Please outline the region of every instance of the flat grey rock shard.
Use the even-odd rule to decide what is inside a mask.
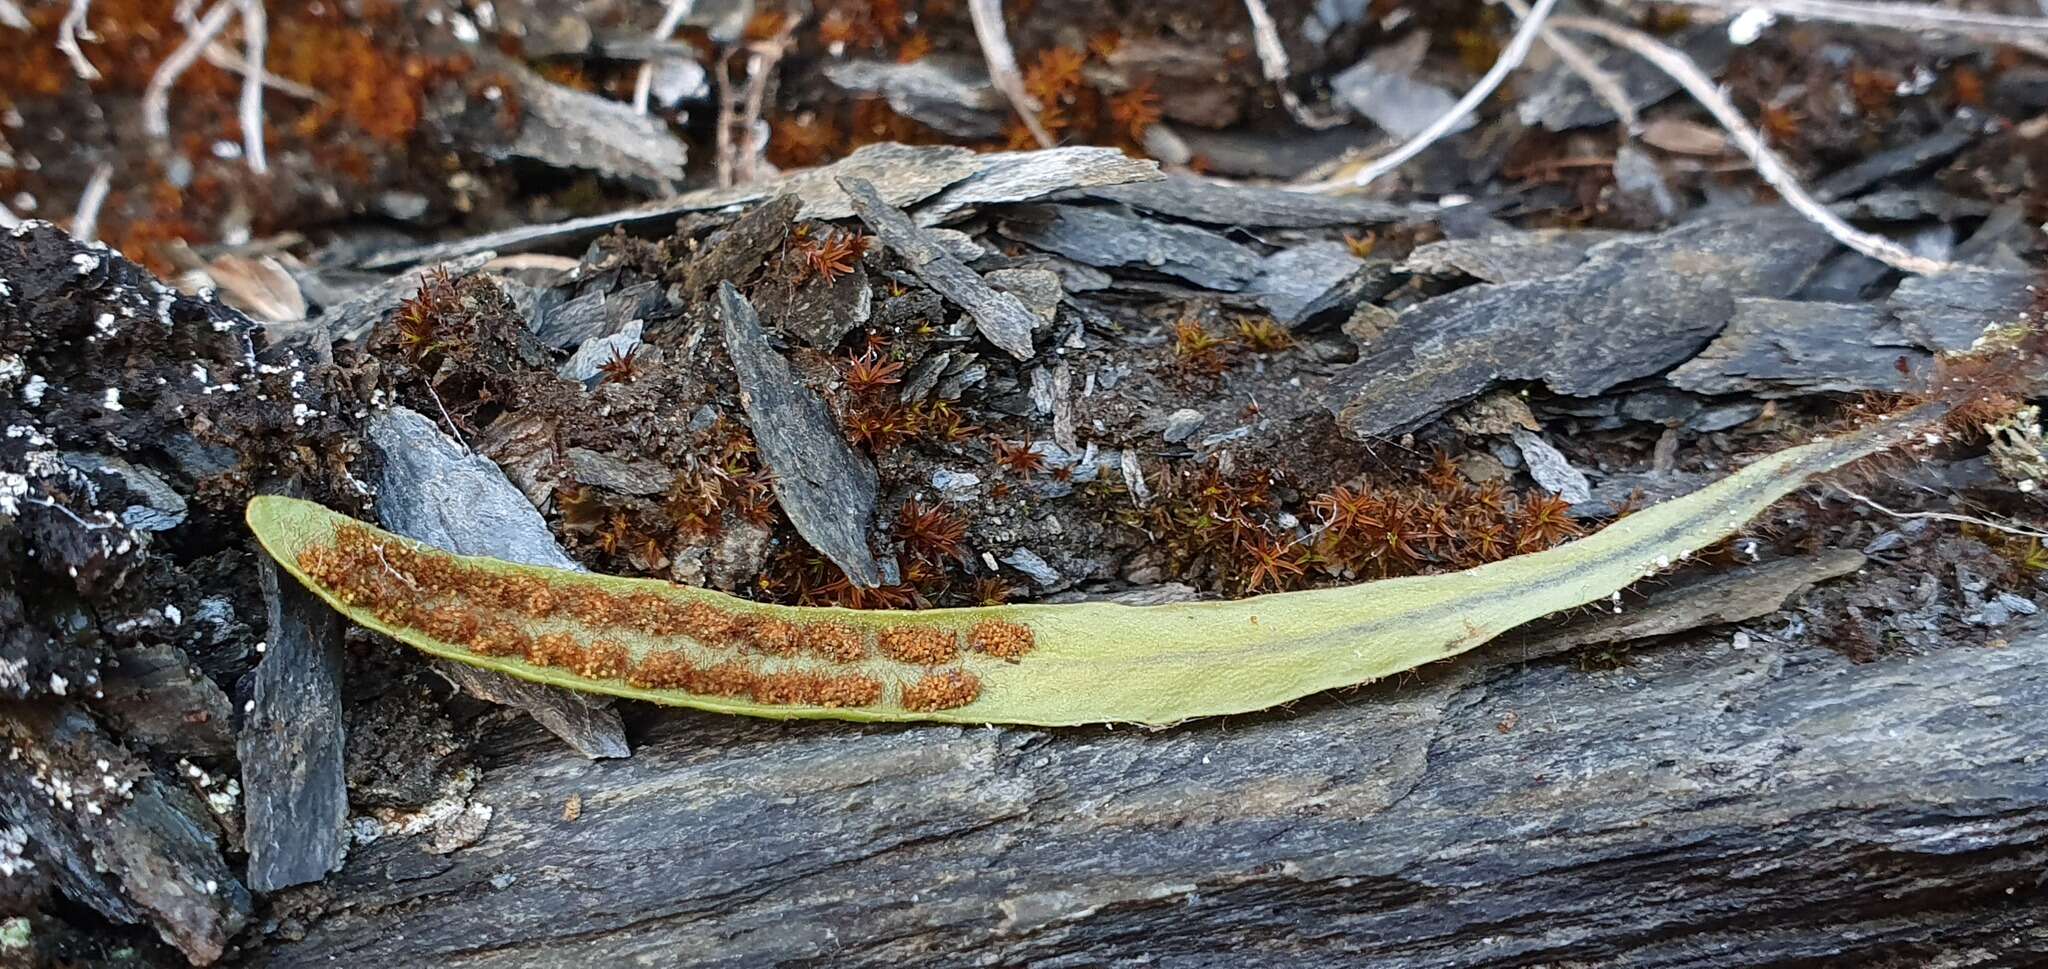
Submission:
[[[933,225],[965,208],[1040,200],[1062,192],[1153,181],[1161,177],[1156,161],[1131,158],[1115,148],[1071,146],[1039,151],[994,153],[976,156],[979,167],[972,176],[948,188],[918,208],[915,214],[920,224]]]
[[[267,892],[319,880],[340,866],[345,855],[348,800],[343,763],[344,737],[341,698],[344,626],[338,614],[297,582],[283,576],[270,558],[258,556],[259,578],[268,613],[267,650],[254,672],[248,710],[237,746],[241,764],[249,888]]]
[[[453,552],[557,568],[583,570],[556,542],[542,516],[496,464],[457,445],[424,416],[401,406],[373,415],[365,426],[368,438],[384,457],[376,507],[381,525],[391,531]],[[522,709],[588,758],[623,757],[630,752],[619,716],[605,701],[449,661],[437,661],[437,669],[475,695]]]
[[[1074,196],[1120,203],[1137,210],[1184,221],[1221,226],[1252,226],[1274,228],[1308,228],[1380,224],[1430,219],[1436,206],[1328,196],[1257,186],[1220,183],[1184,175],[1175,175],[1157,180],[1088,189]]]
[[[1727,328],[1705,349],[1667,375],[1671,385],[1702,394],[1749,393],[1766,399],[1823,393],[1900,392],[1924,384],[1933,355],[1912,345],[1880,304],[1852,304],[1766,299],[1742,299]]]
[[[1393,137],[1404,140],[1414,137],[1441,117],[1449,113],[1459,98],[1444,88],[1413,76],[1422,52],[1417,50],[1407,57],[1401,49],[1412,45],[1403,42],[1380,50],[1330,79],[1338,99]],[[1477,122],[1469,115],[1452,126],[1451,133],[1466,131]],[[1425,46],[1429,35],[1419,31],[1410,36]]]
[[[1019,360],[1033,356],[1032,333],[1039,319],[1017,296],[996,290],[902,212],[888,205],[868,181],[848,176],[840,182],[855,211],[882,244],[903,259],[911,272],[947,299],[966,310],[984,337]]]
[[[1205,229],[1144,218],[1111,207],[1060,205],[1048,205],[1017,218],[1003,220],[999,228],[1003,235],[1039,249],[1101,269],[1141,270],[1175,277],[1204,288],[1224,292],[1240,291],[1265,267],[1262,254]]]
[[[797,380],[788,362],[770,346],[754,309],[737,289],[727,282],[719,287],[719,308],[724,340],[738,377],[740,396],[764,464],[773,475],[778,501],[800,535],[842,569],[852,582],[869,588],[880,583],[880,568],[867,544],[878,498],[878,477],[872,465],[848,446],[824,401]]]
[[[935,53],[908,64],[890,61],[862,60],[833,61],[825,65],[822,73],[835,85],[850,92],[884,97],[894,112],[956,137],[979,139],[999,137],[1009,108],[992,84],[979,58]]]
[[[511,71],[521,111],[519,129],[509,142],[476,144],[471,147],[489,157],[526,159],[557,168],[588,171],[616,179],[641,183],[667,193],[680,185],[688,149],[662,119],[638,113],[622,102],[554,84],[523,68]]]
[[[1582,264],[1593,246],[1620,239],[1642,240],[1648,236],[1602,230],[1537,230],[1471,238],[1447,239],[1418,246],[1398,268],[1412,274],[1440,276],[1468,276],[1490,284],[1547,278],[1567,273]]]
[[[1363,261],[1357,258],[1344,242],[1325,241],[1308,243],[1278,251],[1266,257],[1260,272],[1245,290],[1282,325],[1294,327],[1319,314],[1340,308],[1348,309],[1357,300],[1349,298],[1357,289]]]
[[[1837,245],[1790,209],[1768,208],[1717,213],[1643,240],[1617,240],[1594,247],[1580,266],[1559,276],[1493,285],[1477,285],[1426,301],[1403,313],[1365,347],[1360,360],[1333,379],[1326,401],[1347,433],[1362,438],[1402,433],[1506,381],[1540,381],[1559,394],[1595,395],[1623,382],[1656,374],[1693,356],[1734,316],[1737,298],[1788,296]]]
[[[2039,277],[2038,273],[1965,268],[1932,275],[1907,277],[1892,294],[1886,309],[1899,320],[1907,337],[1927,349],[1949,352],[1968,351],[1989,327],[2000,327],[2019,322],[2021,312],[2034,298],[2032,286]]]

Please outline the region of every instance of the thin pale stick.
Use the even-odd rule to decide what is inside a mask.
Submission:
[[[1306,127],[1322,130],[1337,126],[1347,120],[1343,114],[1322,115],[1311,111],[1287,85],[1291,69],[1289,59],[1275,23],[1263,0],[1243,0],[1253,27],[1255,47],[1265,79],[1276,88],[1284,106],[1295,120]]]
[[[1014,51],[1007,38],[1001,8],[1001,0],[967,0],[967,6],[992,82],[1004,95],[1041,148],[1051,148],[1056,143],[1038,120],[1039,106],[1025,89],[1022,76],[1017,66]]]
[[[1848,497],[1888,516],[1900,520],[1930,520],[1947,521],[1978,526],[2017,536],[2048,540],[2048,532],[2012,525],[1974,516],[1943,512],[1901,512],[1888,507],[1866,496],[1839,485],[1833,485],[1835,489]]]
[[[245,146],[245,157],[251,173],[262,174],[267,173],[267,161],[264,144],[264,124],[262,103],[265,50],[267,43],[267,19],[262,0],[240,0],[246,60],[252,70],[245,76],[239,107],[240,122]]]
[[[1364,187],[1418,155],[1450,131],[1480,105],[1527,56],[1557,0],[1538,0],[1531,14],[1523,20],[1510,42],[1490,69],[1452,108],[1407,142],[1348,177],[1302,186],[1298,190],[1325,192]]]
[[[1622,125],[1624,132],[1633,133],[1638,126],[1638,118],[1630,96],[1617,78],[1603,67],[1587,52],[1549,24],[1545,24],[1540,35],[1543,41],[1573,73],[1586,83],[1595,96],[1613,112]],[[1501,0],[1520,18],[1527,21],[1532,11],[1523,0]]]
[[[70,234],[80,241],[93,241],[96,237],[98,216],[109,193],[113,166],[103,162],[96,168],[82,192],[70,229]]]
[[[1924,4],[1861,2],[1853,0],[1643,0],[1657,5],[1711,8],[1733,14],[1757,8],[1782,17],[1888,28],[1912,32],[1936,32],[1991,43],[2009,43],[2020,38],[2048,42],[2048,18],[1972,12]]]
[[[1684,54],[1635,29],[1596,19],[1560,16],[1551,22],[1560,29],[1595,35],[1643,57],[1678,82],[1696,100],[1727,130],[1738,149],[1748,158],[1760,177],[1782,196],[1788,204],[1846,247],[1905,272],[1930,275],[1954,268],[1951,263],[1915,255],[1889,239],[1854,228],[1809,195],[1789,169],[1765,143],[1761,135],[1724,96],[1714,82]]]
[[[161,140],[169,136],[168,95],[173,85],[200,57],[206,48],[226,27],[235,10],[232,0],[219,0],[201,18],[190,26],[186,37],[159,66],[146,86],[141,105],[143,129],[148,136]]]
[[[670,0],[662,18],[651,36],[658,43],[669,40],[681,23],[693,10],[695,0]],[[649,62],[643,62],[638,71],[635,83],[633,105],[635,112],[645,115],[648,110],[653,72],[653,65]]]
[[[80,37],[90,40],[98,39],[90,30],[86,20],[92,0],[71,0],[70,7],[60,24],[55,46],[67,56],[77,76],[88,81],[100,79],[100,74],[83,55],[78,43]]]

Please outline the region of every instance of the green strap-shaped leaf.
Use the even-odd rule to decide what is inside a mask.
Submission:
[[[1384,580],[1345,587],[1222,601],[1137,607],[1097,603],[903,611],[870,611],[772,606],[663,582],[557,570],[435,552],[305,501],[260,496],[249,503],[246,520],[279,564],[355,622],[439,656],[558,686],[713,711],[761,716],[1060,725],[1100,722],[1158,724],[1268,708],[1325,690],[1364,683],[1464,652],[1537,617],[1601,600],[1695,550],[1724,538],[1808,479],[1886,447],[1918,422],[1900,418],[1875,428],[1773,454],[1700,491],[1644,509],[1580,541],[1455,573]],[[473,577],[538,579],[555,599],[592,595],[713,610],[743,623],[788,623],[852,631],[869,644],[862,657],[845,662],[808,653],[794,656],[688,636],[491,610],[448,595],[441,606],[505,618],[527,634],[556,633],[617,644],[635,667],[661,652],[738,676],[851,677],[883,687],[869,702],[837,706],[783,696],[634,686],[618,675],[589,676],[516,656],[482,655],[460,642],[443,641],[368,604],[349,605],[340,590],[307,574],[307,550],[333,546],[343,528],[355,528],[403,561],[403,553],[435,555]],[[928,667],[879,655],[873,645],[890,630],[936,630],[960,651]],[[1030,651],[1008,659],[971,649],[976,629],[1029,633]],[[400,597],[423,585],[385,561],[381,550],[367,580]],[[904,692],[920,682],[971,686],[943,702],[909,702]]]

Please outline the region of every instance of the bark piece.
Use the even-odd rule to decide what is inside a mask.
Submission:
[[[380,523],[388,530],[453,552],[574,570],[583,568],[561,549],[536,509],[493,462],[464,450],[419,413],[400,407],[378,413],[368,421],[367,437],[385,456],[376,505]],[[520,708],[588,757],[624,757],[630,752],[620,718],[606,701],[575,692],[530,684],[505,675],[447,661],[434,662],[445,676],[483,697]]]
[[[582,448],[569,448],[563,453],[570,477],[580,484],[592,485],[610,491],[628,495],[649,496],[663,493],[676,474],[655,461],[629,461],[613,455]]]
[[[1360,360],[1333,379],[1326,401],[1347,433],[1366,439],[1410,430],[1507,380],[1541,380],[1558,394],[1595,395],[1623,382],[1653,374],[1691,357],[1724,327],[1741,296],[1784,297],[1836,246],[1831,239],[1789,210],[1774,208],[1720,214],[1683,225],[1646,240],[1618,240],[1595,247],[1583,264],[1564,276],[1466,288],[1412,307],[1374,341]]]
[[[793,194],[785,194],[752,208],[708,239],[702,252],[689,261],[685,269],[684,286],[686,292],[700,297],[709,295],[721,282],[743,283],[763,267],[786,242],[792,225],[802,207],[802,199]]]
[[[267,651],[253,673],[250,704],[238,745],[244,795],[249,887],[264,892],[320,880],[339,866],[345,853],[348,799],[343,768],[345,741],[340,699],[344,628],[338,614],[296,581],[282,577],[269,557],[258,556],[258,570],[268,614]]]
[[[499,69],[513,79],[520,108],[519,128],[512,139],[483,138],[468,147],[493,159],[524,159],[556,168],[587,171],[667,192],[682,180],[688,148],[661,119],[634,111],[630,104],[557,85],[521,67],[503,63]]]
[[[858,216],[884,245],[902,259],[912,273],[944,297],[967,311],[984,337],[1019,360],[1033,356],[1032,333],[1038,319],[1016,296],[996,290],[899,211],[888,205],[867,181],[847,176],[841,183]]]
[[[195,965],[213,964],[251,916],[251,897],[226,864],[208,824],[187,815],[147,765],[102,733],[93,719],[78,709],[47,704],[17,704],[0,710],[0,733],[11,753],[0,761],[0,815],[23,832],[33,859],[66,896],[117,923],[147,924]]]
[[[879,566],[867,544],[878,498],[878,477],[872,465],[848,446],[824,401],[798,381],[787,360],[769,345],[756,312],[733,285],[721,284],[719,296],[723,337],[737,374],[741,399],[764,464],[772,474],[779,503],[804,539],[839,566],[854,583],[872,587],[880,582]]]
[[[479,845],[447,857],[449,869],[400,885],[384,877],[385,862],[419,854],[418,836],[368,845],[305,918],[304,935],[275,943],[266,966],[327,968],[340,958],[378,964],[552,969],[659,953],[729,953],[738,945],[759,965],[828,961],[838,966],[1104,964],[1142,957],[1163,965],[1369,965],[1413,969],[1489,964],[1722,965],[1735,950],[1746,963],[1874,963],[1907,952],[1989,950],[2023,963],[2048,947],[2037,931],[2048,905],[2032,890],[2048,852],[2048,787],[2025,752],[2048,747],[2048,719],[2014,714],[2048,704],[2048,638],[2035,629],[2000,649],[1949,649],[1855,665],[1819,647],[1760,642],[1743,651],[1707,638],[1635,653],[1626,669],[1606,675],[1484,651],[1464,663],[1278,713],[1162,732],[997,730],[928,726],[881,730],[684,716],[654,726],[630,780],[501,733],[477,798],[502,806]],[[582,797],[578,822],[559,819],[570,795]]]
[[[1002,234],[1017,241],[1098,268],[1148,271],[1176,277],[1207,289],[1231,293],[1243,289],[1261,270],[1264,260],[1258,252],[1198,227],[1161,222],[1108,208],[1050,204],[1034,212],[1035,218],[1006,219],[999,227]]]
[[[1922,139],[1872,154],[1814,184],[1811,191],[1819,201],[1829,202],[1851,196],[1891,178],[1927,170],[1953,157],[1976,140],[1982,129],[1982,122],[1970,112],[1964,112],[1951,119],[1944,127]]]
[[[114,651],[115,664],[103,671],[101,689],[104,696],[96,699],[95,709],[127,742],[167,753],[190,756],[219,756],[235,750],[232,704],[220,687],[195,668],[187,652],[174,645],[152,643]]]

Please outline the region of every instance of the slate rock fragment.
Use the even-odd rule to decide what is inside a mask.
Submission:
[[[338,614],[264,556],[258,556],[259,578],[268,615],[266,652],[251,676],[250,702],[238,744],[242,775],[249,886],[258,892],[318,881],[340,866],[346,850],[348,798],[344,770],[345,741],[341,705],[344,627]]]
[[[145,762],[108,737],[91,717],[73,705],[15,704],[0,708],[0,737],[16,753],[0,760],[0,817],[26,835],[25,842],[35,846],[37,863],[65,896],[116,923],[148,925],[196,966],[217,961],[252,914],[251,897],[224,861],[210,826],[180,809],[176,790],[165,786]]]
[[[1894,291],[1887,304],[1890,313],[1898,319],[1906,336],[1922,347],[1943,352],[1968,351],[1987,328],[2014,324],[2035,295],[2029,289],[2039,277],[2036,273],[1964,268],[1942,273],[1907,277]]]
[[[1427,243],[1416,248],[1398,268],[1412,274],[1439,276],[1468,276],[1485,282],[1500,283],[1541,279],[1565,274],[1581,265],[1594,245],[1619,239],[1643,239],[1641,235],[1600,230],[1561,231],[1537,230],[1528,232],[1518,231],[1476,238],[1456,238]]]
[[[1241,290],[1263,269],[1264,261],[1259,252],[1203,229],[1146,218],[1111,208],[1092,206],[1048,205],[1022,217],[1006,219],[999,225],[1003,236],[1090,266],[1111,270],[1141,270],[1175,277],[1207,289],[1229,293]]]
[[[1817,393],[1900,392],[1922,385],[1932,363],[1932,354],[1909,344],[1881,304],[1847,304],[1768,299],[1742,299],[1726,329],[1706,349],[1668,374],[1671,385],[1706,395],[1744,393],[1769,399]]]
[[[1928,170],[1952,158],[1976,140],[1983,129],[1983,122],[1971,112],[1966,111],[1954,117],[1940,129],[1921,139],[1871,154],[1812,185],[1812,194],[1821,201],[1830,202],[1851,196],[1891,179]]]
[[[1152,181],[1161,178],[1157,163],[1147,159],[1133,159],[1114,147],[1068,146],[1048,150],[992,153],[975,156],[977,168],[971,174],[916,207],[915,217],[921,225],[934,225],[967,208],[1035,201],[1057,193]],[[894,199],[885,191],[884,198],[894,205],[910,208],[910,202]],[[882,185],[880,180],[860,172],[839,171],[836,175],[856,174]]]
[[[688,148],[661,119],[637,112],[623,102],[555,84],[520,66],[502,62],[494,67],[511,80],[520,107],[518,128],[511,139],[498,138],[494,125],[484,129],[490,135],[469,140],[469,148],[490,159],[526,159],[560,169],[588,171],[662,192],[672,192],[682,177]]]
[[[913,274],[950,301],[966,310],[985,339],[1022,361],[1034,354],[1031,336],[1039,318],[1014,295],[996,290],[917,226],[907,216],[887,204],[867,181],[849,177],[842,184],[856,211],[881,244],[900,257]]]
[[[1257,277],[1244,290],[1281,325],[1293,327],[1323,313],[1355,305],[1357,299],[1363,261],[1356,257],[1344,242],[1325,241],[1308,243],[1284,249],[1267,256]]]
[[[540,514],[492,461],[467,451],[445,435],[426,417],[401,406],[374,414],[367,424],[367,437],[385,458],[378,484],[378,521],[389,531],[453,552],[578,571],[583,567],[560,549]],[[618,714],[608,702],[459,663],[436,660],[435,667],[474,695],[520,708],[587,757],[624,757],[630,752]]]
[[[1598,98],[1578,75],[1560,64],[1530,85],[1530,95],[1519,98],[1518,113],[1523,124],[1538,125],[1552,132],[1612,123],[1618,118],[1602,99]],[[1666,73],[1641,58],[1627,52],[1615,50],[1596,55],[1596,61],[1621,84],[1632,106],[1639,110],[1662,101],[1679,90],[1679,85]],[[1710,76],[1720,76],[1733,49],[1724,26],[1706,25],[1685,30],[1674,43]]]
[[[103,670],[95,709],[128,743],[183,756],[220,756],[234,751],[233,706],[219,686],[195,667],[186,651],[168,643],[147,643],[113,651],[115,662]]]
[[[1505,645],[1498,654],[1528,662],[1574,649],[1639,641],[1668,636],[1707,626],[1737,623],[1767,616],[1782,608],[1790,599],[1813,585],[1857,571],[1868,561],[1863,554],[1851,549],[1826,549],[1813,556],[1769,561],[1651,592],[1647,600],[1619,613],[1596,613],[1592,620],[1574,622],[1554,631],[1538,632]]]
[[[823,74],[832,83],[849,92],[882,97],[895,112],[952,136],[969,139],[999,138],[1008,112],[1008,105],[990,81],[980,59],[946,54],[932,54],[909,63],[869,60],[839,60],[824,65]]]
[[[789,363],[769,345],[756,312],[734,286],[722,283],[718,299],[724,340],[737,375],[741,399],[764,465],[772,474],[779,503],[803,538],[841,568],[854,584],[872,587],[880,582],[880,568],[868,546],[868,533],[874,518],[879,485],[875,468],[847,444],[824,401],[797,380]],[[873,193],[856,185],[853,190],[864,199]]]
[[[1430,38],[1427,32],[1416,31],[1403,41],[1374,50],[1371,55],[1337,74],[1330,83],[1338,99],[1394,138],[1405,140],[1413,137],[1450,112],[1459,97],[1445,88],[1414,77]],[[1477,122],[1469,114],[1454,125],[1448,133],[1453,134],[1470,129]]]
[[[1702,218],[1645,240],[1618,240],[1595,247],[1582,265],[1563,276],[1465,288],[1424,302],[1406,311],[1368,346],[1358,362],[1334,377],[1326,402],[1348,434],[1365,438],[1406,432],[1504,381],[1542,381],[1559,394],[1593,396],[1625,381],[1653,375],[1692,356],[1732,318],[1738,296],[1786,296],[1836,246],[1831,239],[1787,208],[1730,211]]]
[[[1182,175],[1173,175],[1157,180],[1136,182],[1071,193],[1077,197],[1114,202],[1167,218],[1210,225],[1285,228],[1310,228],[1369,225],[1430,219],[1435,207],[1356,198],[1323,196],[1259,186],[1226,184]]]

